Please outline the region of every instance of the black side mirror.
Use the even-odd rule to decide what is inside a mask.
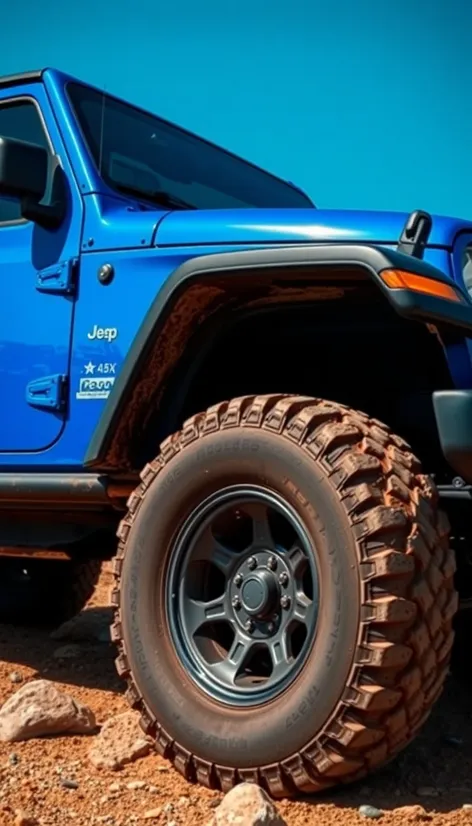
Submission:
[[[30,197],[38,201],[42,200],[46,191],[48,176],[48,153],[43,147],[22,141],[0,136],[0,194],[16,198]]]
[[[48,190],[50,163],[50,156],[45,148],[38,145],[6,137],[0,136],[0,195],[19,199],[21,203],[21,212],[23,217],[33,221],[47,228],[56,228],[62,222],[65,211],[65,203],[62,197],[57,197],[58,190],[64,192],[62,169],[57,162],[51,165],[52,195],[53,202],[49,205],[40,202],[45,199]]]

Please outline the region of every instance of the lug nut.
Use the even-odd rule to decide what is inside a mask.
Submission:
[[[232,600],[232,606],[237,610],[239,610],[241,606],[241,602],[238,596],[234,596]]]
[[[272,556],[270,556],[267,563],[270,570],[275,571],[277,568],[277,561],[276,557]]]
[[[234,583],[236,587],[240,587],[243,581],[243,575],[240,573],[236,575],[234,579]]]
[[[280,585],[285,586],[287,586],[289,579],[288,575],[286,572],[282,572],[279,577],[279,581]]]
[[[290,599],[287,595],[283,595],[280,600],[280,604],[283,609],[288,609],[290,606]]]
[[[257,559],[253,556],[252,556],[247,560],[247,564],[250,570],[254,570],[257,566]]]
[[[253,620],[249,619],[248,619],[245,624],[244,627],[247,632],[250,633],[252,632],[254,628],[254,624]]]
[[[275,628],[275,627],[274,623],[270,622],[267,627],[267,630],[269,634],[272,634],[274,632]]]

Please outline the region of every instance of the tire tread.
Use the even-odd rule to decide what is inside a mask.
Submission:
[[[409,743],[428,716],[444,685],[453,639],[452,620],[458,603],[453,583],[456,562],[447,542],[449,527],[446,516],[437,510],[438,497],[432,480],[421,472],[421,465],[406,443],[385,425],[343,405],[319,399],[295,396],[270,395],[244,397],[214,405],[206,412],[188,418],[180,432],[164,440],[158,458],[146,466],[141,473],[141,484],[130,497],[127,514],[118,529],[119,545],[114,566],[116,618],[112,633],[119,646],[117,669],[128,680],[128,699],[142,714],[144,730],[154,735],[158,751],[189,779],[225,792],[244,779],[254,778],[274,797],[320,792],[337,783],[354,781],[391,759]],[[172,740],[145,706],[129,668],[121,630],[119,599],[120,575],[128,534],[148,489],[168,462],[189,444],[219,430],[237,427],[267,430],[295,443],[321,464],[343,504],[356,539],[360,576],[362,615],[355,658],[347,686],[330,721],[304,749],[279,763],[245,771],[207,763]]]

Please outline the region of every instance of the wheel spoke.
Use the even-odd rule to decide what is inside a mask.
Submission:
[[[294,603],[292,615],[294,619],[301,623],[306,624],[309,617],[309,610],[312,605],[312,601],[308,599],[305,594],[299,593],[296,596]]]
[[[224,595],[217,598],[206,602],[193,599],[186,599],[184,609],[186,624],[190,636],[194,636],[197,631],[206,623],[229,620],[228,614]]]
[[[237,559],[237,553],[231,550],[216,540],[214,540],[214,543],[211,556],[210,561],[215,564],[226,577],[229,577]]]
[[[228,548],[216,539],[213,534],[210,526],[207,526],[195,544],[194,551],[194,560],[205,560],[216,565],[225,576],[229,576],[237,558],[237,553]]]
[[[306,565],[307,558],[304,552],[296,542],[289,550],[287,555],[289,564],[294,574],[298,574],[302,568]]]
[[[282,676],[292,667],[293,659],[288,644],[286,630],[281,630],[274,639],[270,642],[269,647],[270,655],[272,660],[273,670],[271,675],[271,679],[277,679]]]
[[[266,505],[262,503],[249,503],[245,508],[245,512],[251,517],[253,525],[253,544],[264,549],[273,549],[275,546],[270,527],[268,515],[268,509]]]
[[[225,681],[233,685],[238,674],[242,666],[248,657],[251,650],[255,642],[248,638],[237,629],[234,639],[226,658],[220,662],[211,667],[214,672]]]
[[[172,637],[176,650],[197,684],[218,701],[245,705],[274,698],[288,686],[304,664],[309,648],[304,642],[313,640],[316,629],[319,595],[316,549],[293,508],[277,493],[251,485],[236,484],[221,489],[199,505],[187,520],[175,548],[167,599]]]

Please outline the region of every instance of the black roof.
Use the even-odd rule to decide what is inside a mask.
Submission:
[[[44,71],[45,70],[35,70],[22,73],[0,77],[0,88],[5,88],[29,82],[40,80]]]

